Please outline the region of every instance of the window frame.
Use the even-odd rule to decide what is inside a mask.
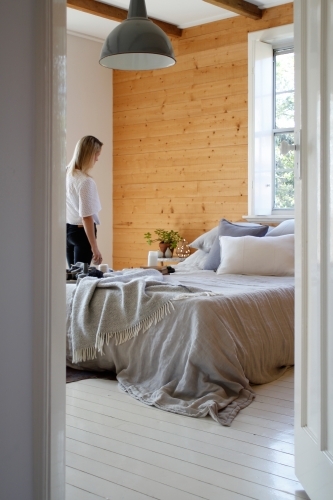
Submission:
[[[290,24],[254,32],[248,34],[248,215],[243,217],[249,220],[269,219],[273,222],[295,217],[293,209],[279,209],[273,210],[274,174],[275,170],[273,144],[273,66],[273,50],[285,48],[294,46],[294,25]],[[258,113],[256,118],[255,108],[258,108],[258,85],[255,81],[260,81],[258,71],[258,49],[267,47],[267,56],[264,55],[266,67],[270,64],[272,69],[271,74],[271,97],[267,94],[262,104],[266,106],[269,101],[271,108],[268,114],[268,120],[272,117],[269,130],[266,125],[266,129],[262,134],[258,128]],[[263,168],[258,161],[258,149],[264,144],[260,141],[266,141],[263,150],[265,154],[264,158],[270,157],[271,161],[268,165],[266,160]],[[260,168],[266,169],[261,173]],[[260,192],[260,197],[255,195]]]

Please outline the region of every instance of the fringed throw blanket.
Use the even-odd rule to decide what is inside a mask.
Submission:
[[[175,309],[161,321],[151,325],[148,331],[123,344],[116,345],[115,328],[108,328],[109,321],[103,320],[104,313],[111,314],[104,300],[108,289],[97,286],[90,300],[86,297],[80,314],[80,287],[82,292],[87,285],[82,281],[76,291],[78,295],[74,299],[74,317],[70,316],[73,285],[69,285],[67,322],[68,332],[68,361],[72,360],[71,321],[76,329],[75,316],[86,334],[86,323],[94,332],[93,338],[83,346],[97,353],[95,359],[74,365],[83,368],[114,371],[121,386],[126,392],[142,402],[174,413],[195,417],[202,417],[208,414],[222,425],[230,425],[239,411],[249,405],[255,396],[249,382],[255,384],[267,383],[280,377],[294,361],[294,294],[293,277],[276,277],[220,275],[207,271],[185,275],[179,274],[164,277],[160,274],[136,275],[146,283],[144,294],[151,298],[155,281],[157,290],[168,283],[177,285],[169,295],[165,294],[162,302],[153,309],[147,308],[148,316],[164,305],[167,298],[175,297],[169,306]],[[181,290],[177,295],[178,279],[191,290],[196,287],[217,292],[212,296],[204,296],[194,293],[186,300],[175,300],[182,295]],[[96,350],[96,333],[111,332],[109,345],[104,344],[105,356]],[[94,302],[99,295],[104,298],[98,308],[98,320],[94,323],[88,313],[89,307],[94,312]],[[126,273],[114,274],[123,284],[129,282],[134,278]],[[119,331],[132,325],[124,312],[127,326],[121,325]],[[118,302],[126,301],[126,297],[114,299]],[[74,349],[78,350],[78,342],[75,338]],[[139,321],[147,317],[138,313]]]
[[[202,295],[213,295],[199,289],[163,283],[163,277],[159,271],[150,269],[151,270],[130,270],[107,274],[106,278],[101,279],[88,277],[81,280],[78,284],[72,300],[71,309],[71,329],[73,356],[73,363],[95,359],[98,352],[103,353],[104,344],[114,337],[117,346],[148,330],[150,326],[159,322],[173,309],[172,301],[188,297],[194,293]]]

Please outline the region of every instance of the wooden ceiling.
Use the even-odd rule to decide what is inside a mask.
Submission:
[[[74,9],[115,21],[121,22],[127,18],[127,10],[116,7],[94,0],[67,0],[67,6]],[[261,19],[262,12],[257,6],[243,0],[203,0],[205,1],[219,7],[253,19]],[[175,25],[148,17],[167,34],[173,36],[180,37],[183,31]]]

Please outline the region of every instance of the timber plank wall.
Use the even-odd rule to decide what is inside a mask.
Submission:
[[[158,250],[158,243],[148,246],[143,237],[144,233],[159,228],[176,230],[190,242],[199,235],[217,225],[222,217],[238,222],[247,212],[248,193],[247,170],[248,140],[248,32],[293,23],[293,3],[264,10],[262,20],[255,21],[240,16],[183,30],[182,38],[172,39],[177,61],[175,66],[163,70],[140,72],[128,72],[114,71],[113,99],[114,103],[113,212],[114,216],[113,237],[113,269],[146,265],[148,250]]]

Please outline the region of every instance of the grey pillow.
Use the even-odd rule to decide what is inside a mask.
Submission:
[[[249,235],[261,237],[265,236],[268,230],[268,226],[264,225],[256,226],[245,226],[230,222],[225,219],[222,219],[219,224],[218,229],[218,233],[205,261],[204,266],[204,270],[212,270],[216,271],[220,264],[221,260],[220,242],[219,239],[220,236],[225,236],[240,237]]]
[[[209,252],[216,238],[218,231],[218,226],[214,227],[214,228],[207,232],[202,234],[191,243],[188,245],[192,248],[203,250],[207,253]],[[263,227],[259,224],[255,223],[241,222],[240,222],[236,224],[238,225],[245,226],[250,226]]]
[[[210,251],[211,247],[215,240],[218,231],[218,227],[217,226],[205,233],[204,233],[197,238],[191,243],[188,245],[192,248],[199,249],[204,251],[207,253]]]

